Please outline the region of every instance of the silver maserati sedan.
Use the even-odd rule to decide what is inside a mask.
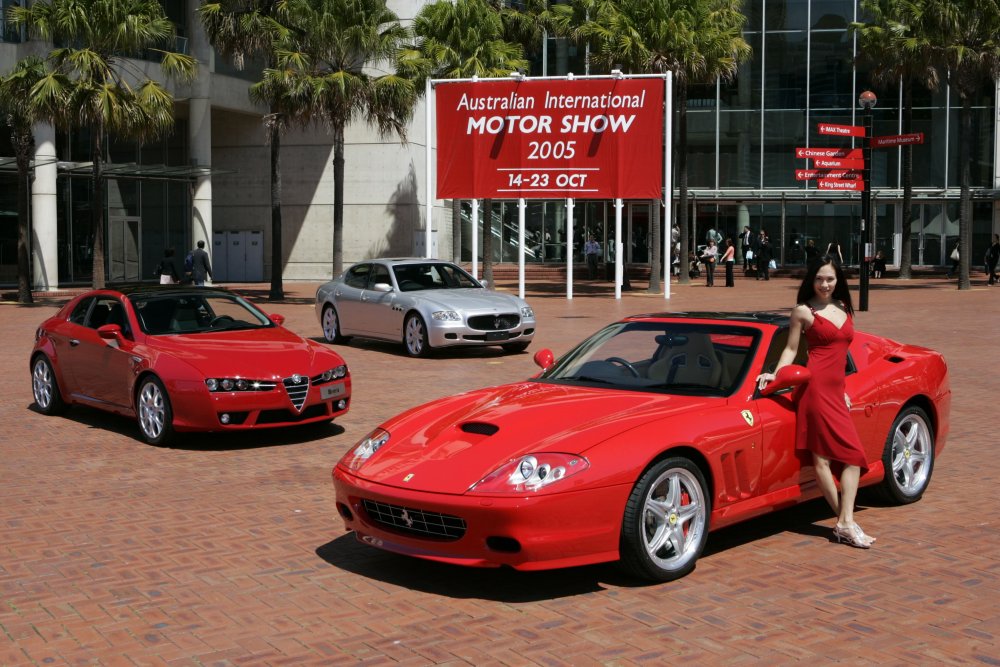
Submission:
[[[316,296],[316,310],[326,340],[332,343],[347,342],[352,336],[402,342],[408,355],[416,357],[425,356],[433,349],[442,347],[498,345],[508,352],[521,352],[529,346],[535,332],[536,324],[532,307],[516,296],[487,289],[457,265],[441,260],[413,258],[388,258],[365,261],[355,264],[338,277],[320,286]]]

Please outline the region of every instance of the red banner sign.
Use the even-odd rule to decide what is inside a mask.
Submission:
[[[437,84],[436,91],[437,141],[437,197],[442,199],[483,198],[593,198],[660,199],[663,186],[663,135],[664,79],[523,80],[494,80]]]
[[[833,179],[856,180],[863,178],[859,171],[847,170],[810,169],[812,170],[795,170],[795,180]]]
[[[864,159],[834,158],[812,158],[812,167],[819,169],[831,169],[835,168],[846,169],[859,170],[864,168]]]
[[[865,184],[864,180],[849,180],[827,179],[821,179],[816,182],[819,189],[830,190],[855,191],[861,191],[865,190]]]
[[[910,133],[912,134],[892,135],[873,137],[871,141],[872,147],[876,148],[915,144],[924,144],[924,133]]]
[[[864,137],[865,131],[863,126],[841,125],[825,123],[818,123],[818,133],[822,135],[846,136],[859,137]]]
[[[795,154],[797,158],[838,158],[863,159],[862,149],[858,148],[853,149],[849,148],[826,148],[796,147]]]

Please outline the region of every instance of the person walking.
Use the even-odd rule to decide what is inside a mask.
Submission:
[[[950,279],[954,273],[958,271],[960,263],[960,242],[957,240],[949,256],[951,262],[951,266],[946,273],[946,277]]]
[[[734,275],[735,253],[735,247],[731,237],[725,240],[725,250],[721,260],[725,266],[725,287],[734,287]]]
[[[997,267],[1000,262],[1000,234],[993,234],[992,243],[986,252],[985,259],[985,263],[988,276],[988,285],[992,286],[1000,280],[1000,276],[997,272]]]
[[[762,388],[775,379],[776,372],[795,361],[802,336],[807,340],[809,353],[807,365],[812,377],[800,390],[796,405],[796,449],[810,450],[820,490],[838,518],[833,533],[835,540],[863,549],[869,548],[876,540],[866,534],[854,519],[854,506],[860,477],[867,468],[865,452],[850,413],[850,399],[845,390],[847,351],[854,337],[853,310],[850,292],[841,265],[835,256],[825,255],[811,265],[798,290],[797,303],[791,313],[788,339],[773,373],[765,372],[758,375],[758,386]],[[836,469],[839,473],[840,492],[834,478]]]
[[[836,258],[839,263],[843,266],[843,256],[840,244],[835,238],[829,243],[825,254]]]
[[[204,286],[207,278],[211,278],[212,274],[210,258],[205,248],[205,242],[202,240],[198,240],[195,249],[191,252],[192,262],[191,272],[193,281],[196,286]]]
[[[704,265],[706,272],[706,286],[710,287],[714,285],[714,272],[718,256],[718,248],[714,239],[708,241],[708,244],[699,259]]]
[[[585,259],[588,271],[588,276],[592,281],[596,277],[598,269],[598,261],[601,250],[600,246],[596,241],[594,236],[590,235],[584,246],[584,251]]]
[[[883,278],[886,271],[886,261],[884,252],[882,250],[878,250],[874,258],[872,265],[872,273],[874,278]]]
[[[804,257],[806,266],[819,257],[819,249],[816,247],[815,240],[809,239],[804,247]]]
[[[770,262],[772,258],[772,250],[770,241],[766,231],[762,229],[759,234],[754,250],[754,257],[757,267],[757,271],[756,280],[762,280],[769,281]]]
[[[165,249],[164,254],[159,263],[156,270],[161,285],[172,284],[176,284],[181,282],[181,270],[177,263],[175,255],[175,250],[172,246]]]
[[[748,272],[749,270],[752,257],[752,250],[755,240],[755,238],[749,226],[745,226],[739,237],[740,243],[740,249],[743,259],[743,267],[744,273]]]

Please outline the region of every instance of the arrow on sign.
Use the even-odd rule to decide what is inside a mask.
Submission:
[[[858,148],[853,149],[845,148],[823,148],[797,147],[795,151],[796,158],[838,158],[863,159],[863,154],[862,149]]]
[[[845,136],[864,137],[865,131],[863,126],[842,125],[823,123],[818,123],[818,130],[819,134],[824,135]]]
[[[795,180],[833,179],[852,180],[857,180],[862,179],[862,173],[852,170],[835,170],[814,169],[810,170],[795,170]]]
[[[864,159],[834,158],[812,158],[813,167],[819,169],[839,168],[844,169],[860,170],[864,168]]]
[[[924,143],[924,133],[910,133],[912,134],[892,135],[873,137],[871,141],[873,147],[877,148],[903,145],[920,144]]]
[[[816,182],[819,189],[831,190],[854,191],[861,191],[865,190],[865,182],[862,180],[847,180],[821,179]]]

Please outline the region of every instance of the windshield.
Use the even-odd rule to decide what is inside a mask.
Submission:
[[[752,328],[714,324],[692,324],[673,322],[644,322],[616,323],[605,328],[575,348],[538,378],[542,381],[686,394],[713,395],[730,395],[743,380],[759,344],[760,332]]]
[[[482,288],[480,284],[461,268],[453,264],[445,263],[427,263],[423,264],[406,264],[394,266],[393,271],[400,290],[405,292],[434,289]]]
[[[193,333],[240,329],[251,329],[274,326],[268,317],[237,295],[214,293],[172,293],[133,298],[133,304],[141,330],[150,335]]]

